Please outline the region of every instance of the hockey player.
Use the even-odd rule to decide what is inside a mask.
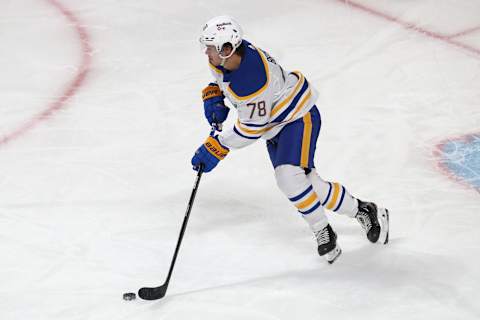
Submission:
[[[217,135],[210,135],[195,153],[191,161],[195,170],[204,164],[204,172],[208,172],[215,168],[219,161],[224,159],[231,149],[246,147],[261,138],[266,139],[268,152],[275,171],[275,177],[279,188],[297,209],[313,231],[318,244],[318,253],[331,263],[342,253],[337,241],[337,236],[328,221],[324,209],[356,219],[365,230],[368,240],[385,244],[388,242],[388,210],[377,207],[374,202],[364,202],[353,197],[341,183],[324,181],[317,173],[314,164],[314,155],[321,124],[320,113],[316,106],[317,92],[300,71],[286,71],[266,52],[245,40],[240,25],[230,16],[219,16],[207,21],[199,40],[204,47],[215,82],[210,83],[203,91],[204,112],[208,122],[219,130],[227,117],[230,109],[224,103],[225,96],[236,109],[238,116],[233,128],[224,131]]]

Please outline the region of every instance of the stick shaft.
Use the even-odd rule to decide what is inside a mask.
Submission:
[[[203,173],[203,165],[201,165],[198,171],[193,189],[188,203],[186,212],[184,218],[179,236],[174,254],[170,267],[168,275],[164,285],[168,286],[174,267],[184,234],[186,229],[190,214],[195,198],[199,185],[201,177]]]

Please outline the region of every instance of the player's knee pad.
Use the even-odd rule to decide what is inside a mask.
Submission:
[[[295,196],[307,188],[311,184],[309,180],[305,174],[304,170],[300,167],[292,165],[279,165],[275,170],[275,176],[277,184],[280,189],[286,196],[290,198]]]
[[[275,171],[276,180],[279,187],[297,209],[307,220],[312,225],[327,223],[323,213],[323,209],[321,206],[320,201],[311,183],[305,174],[303,168],[291,165],[283,165],[277,167]]]

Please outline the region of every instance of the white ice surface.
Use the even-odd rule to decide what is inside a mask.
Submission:
[[[480,56],[332,0],[194,1],[60,0],[88,30],[93,51],[91,68],[85,82],[58,113],[0,148],[0,320],[53,319],[355,319],[480,319],[480,260],[480,200],[478,192],[456,183],[438,170],[431,151],[440,140],[480,130]],[[325,179],[343,182],[355,196],[374,201],[391,209],[391,243],[385,247],[369,244],[356,221],[329,214],[344,253],[331,267],[318,257],[310,230],[276,187],[263,140],[243,150],[232,151],[214,172],[203,177],[167,296],[158,302],[122,301],[122,293],[147,285],[160,285],[166,276],[195,175],[190,166],[190,157],[208,133],[199,91],[211,78],[197,39],[203,23],[213,15],[231,13],[243,24],[247,38],[271,53],[286,69],[301,70],[320,91],[319,105],[323,121],[316,157],[317,168]],[[38,112],[62,92],[82,59],[78,36],[68,19],[47,0],[0,1],[0,135],[5,135]],[[479,1],[367,1],[361,3],[442,34],[452,34],[480,25]],[[457,39],[480,49],[479,32]]]

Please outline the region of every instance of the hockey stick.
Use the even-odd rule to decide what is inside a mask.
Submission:
[[[183,223],[181,229],[172,261],[170,267],[168,275],[165,282],[161,286],[155,287],[144,287],[138,290],[138,294],[141,299],[148,300],[155,300],[163,298],[165,296],[174,267],[178,252],[184,235],[189,217],[198,188],[202,174],[205,166],[201,164],[198,171],[193,189],[188,204]]]

